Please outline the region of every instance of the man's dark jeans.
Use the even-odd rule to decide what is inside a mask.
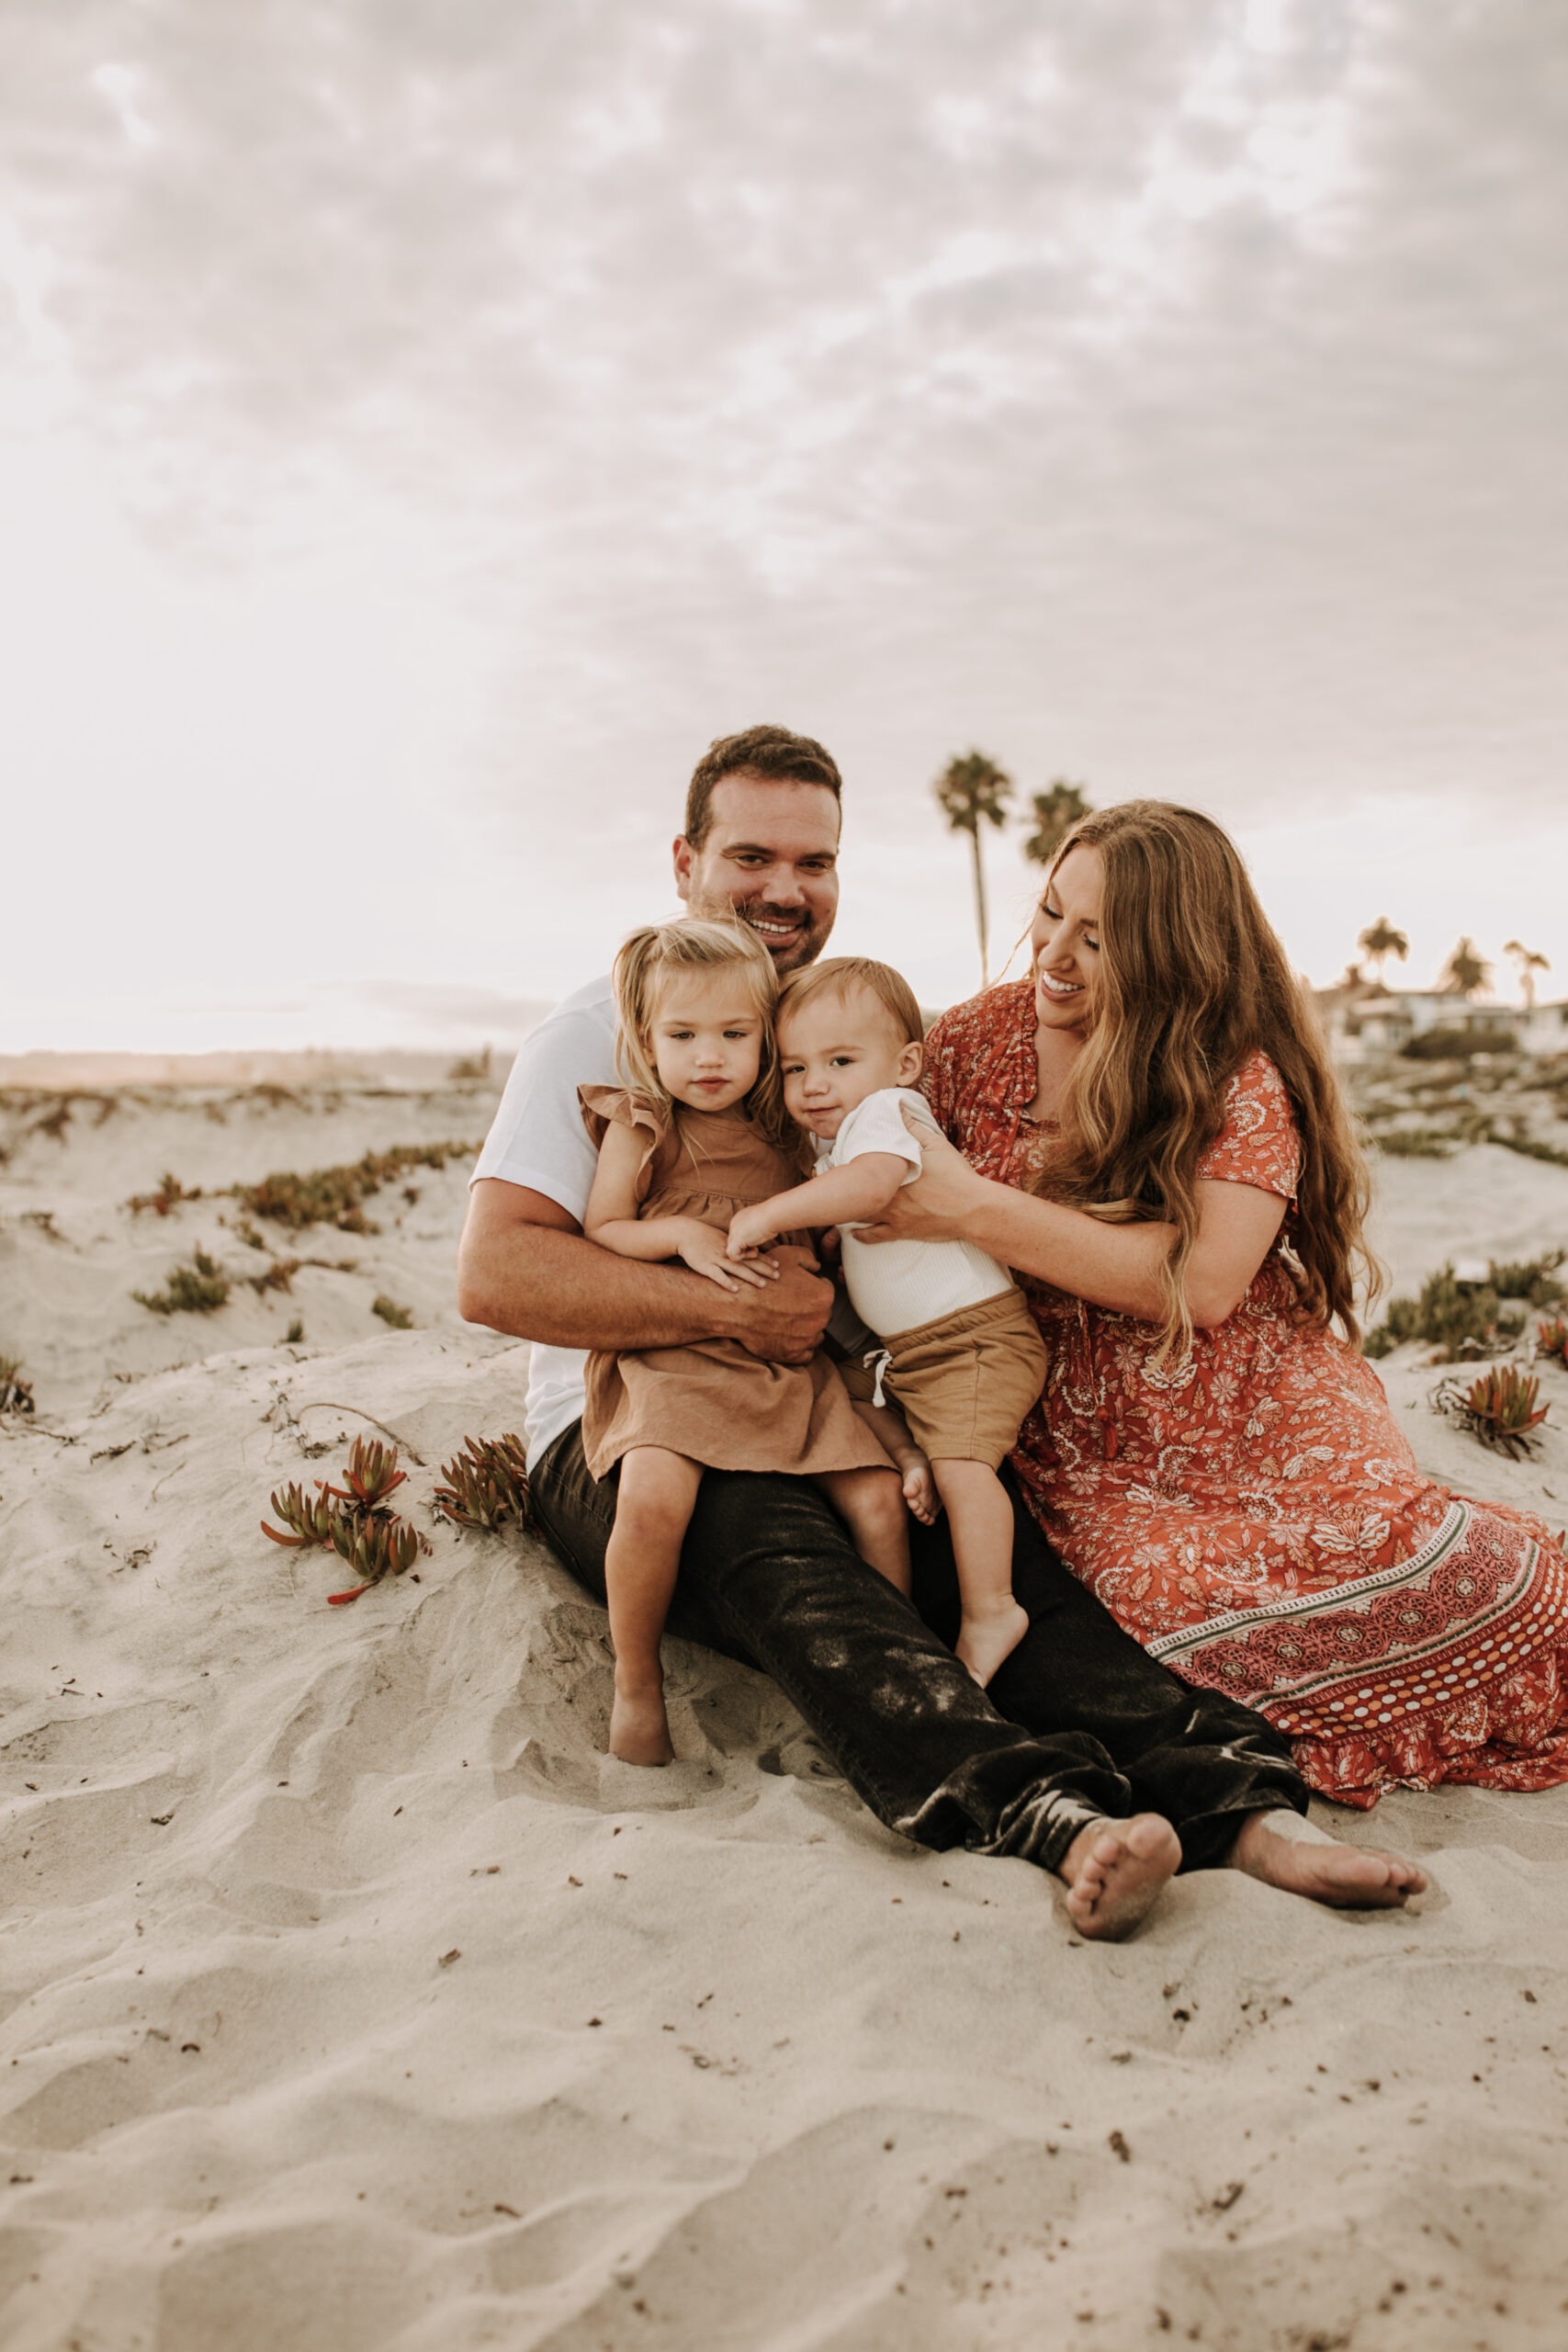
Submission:
[[[1187,1688],[1128,1637],[1047,1544],[1006,1471],[1015,1515],[1013,1591],[1031,1617],[1030,1630],[983,1693],[952,1653],[961,1606],[946,1521],[928,1531],[912,1522],[914,1607],[857,1557],[840,1521],[810,1482],[777,1474],[706,1472],[685,1540],[670,1630],[755,1667],[781,1685],[859,1794],[885,1823],[925,1846],[1018,1856],[1054,1870],[1087,1820],[1152,1809],[1177,1827],[1187,1869],[1223,1864],[1246,1813],[1282,1806],[1304,1813],[1308,1797],[1283,1739],[1260,1715],[1216,1693]],[[544,1534],[577,1579],[602,1603],[617,1481],[592,1479],[576,1424],[547,1449],[529,1473],[533,1502]]]

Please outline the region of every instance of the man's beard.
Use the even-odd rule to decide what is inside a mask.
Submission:
[[[812,962],[819,953],[829,934],[830,922],[814,922],[807,910],[792,916],[759,899],[740,900],[694,909],[694,912],[720,917],[729,912],[754,929],[759,919],[769,922],[794,922],[796,927],[788,938],[758,933],[781,976]]]

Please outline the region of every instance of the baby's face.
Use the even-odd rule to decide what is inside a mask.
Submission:
[[[921,1066],[922,1046],[905,1038],[891,1014],[870,989],[852,988],[842,991],[824,990],[797,1010],[787,1006],[777,1028],[786,1109],[797,1123],[813,1135],[830,1142],[847,1114],[875,1091],[915,1084]]]

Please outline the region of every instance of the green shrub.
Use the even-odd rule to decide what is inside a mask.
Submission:
[[[152,1295],[132,1292],[133,1300],[153,1312],[166,1316],[177,1312],[210,1313],[226,1303],[230,1294],[230,1283],[209,1255],[197,1249],[190,1267],[176,1265],[171,1272],[165,1290]]]
[[[1418,1060],[1467,1059],[1479,1053],[1515,1055],[1520,1050],[1517,1039],[1511,1029],[1501,1026],[1438,1026],[1412,1037],[1401,1050],[1404,1057]]]
[[[384,1153],[368,1152],[356,1163],[306,1172],[275,1171],[254,1186],[237,1185],[232,1190],[247,1211],[295,1228],[316,1223],[329,1223],[345,1231],[370,1235],[379,1229],[365,1216],[362,1203],[411,1167],[421,1166],[441,1170],[449,1158],[468,1159],[479,1149],[475,1145],[452,1141],[429,1145],[396,1147]]]
[[[1407,1340],[1419,1340],[1442,1348],[1442,1361],[1455,1362],[1493,1352],[1517,1336],[1523,1326],[1523,1316],[1501,1312],[1497,1291],[1489,1283],[1483,1285],[1457,1283],[1450,1261],[1428,1278],[1416,1300],[1396,1296],[1391,1299],[1382,1323],[1365,1335],[1362,1352],[1373,1358],[1383,1357]]]
[[[1523,1299],[1533,1308],[1544,1308],[1568,1298],[1568,1288],[1558,1279],[1557,1271],[1568,1257],[1568,1250],[1559,1249],[1526,1261],[1506,1262],[1492,1261],[1488,1270],[1492,1287],[1500,1297]]]
[[[412,1311],[399,1305],[384,1294],[378,1295],[372,1303],[372,1311],[392,1329],[405,1330],[413,1328]]]
[[[1487,1139],[1517,1154],[1552,1164],[1568,1165],[1568,1150],[1531,1137],[1506,1136],[1494,1129],[1490,1133]]]
[[[35,1404],[31,1384],[21,1376],[22,1360],[0,1354],[0,1413],[33,1414]]]
[[[1461,1146],[1463,1138],[1452,1130],[1416,1126],[1381,1133],[1371,1139],[1380,1153],[1390,1157],[1447,1159]]]

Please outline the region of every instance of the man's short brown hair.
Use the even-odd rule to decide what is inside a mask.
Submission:
[[[923,1044],[925,1025],[914,992],[903,977],[887,965],[863,957],[839,957],[823,960],[787,975],[782,983],[775,1015],[776,1029],[791,1012],[821,994],[834,994],[842,1001],[857,988],[874,995],[906,1043]]]
[[[838,803],[841,794],[841,778],[836,763],[821,743],[775,725],[761,724],[714,741],[693,773],[686,801],[683,837],[693,851],[701,849],[711,828],[711,799],[714,787],[728,776],[739,774],[829,789]]]

